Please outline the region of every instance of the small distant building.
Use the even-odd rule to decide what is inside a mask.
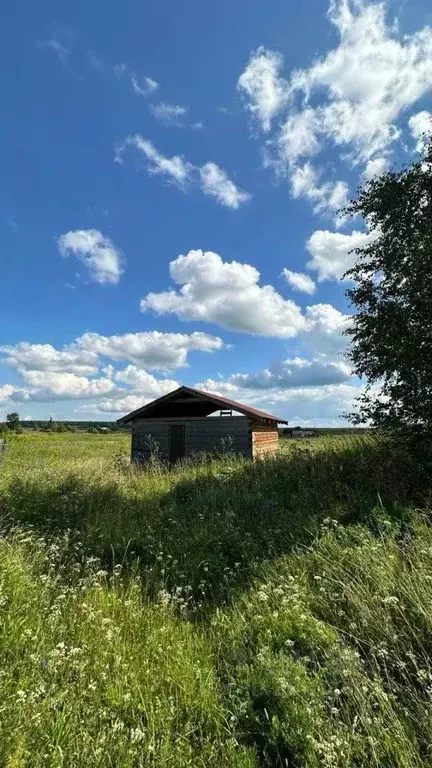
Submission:
[[[317,434],[315,430],[311,429],[303,428],[298,426],[293,428],[282,428],[281,433],[284,437],[291,438],[304,438],[315,437]]]
[[[223,450],[224,445],[234,452],[250,458],[255,458],[276,453],[279,441],[278,423],[288,424],[285,420],[234,401],[190,387],[182,386],[176,390],[153,401],[118,420],[119,425],[132,424],[132,461],[140,463],[148,461],[155,446],[160,458],[171,463],[200,452],[211,452]],[[219,415],[212,415],[219,411]]]

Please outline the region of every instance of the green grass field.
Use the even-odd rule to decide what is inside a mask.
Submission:
[[[31,433],[12,437],[0,466],[0,768],[111,768],[232,766],[236,768],[384,766],[390,768],[432,765],[432,534],[429,518],[429,484],[425,473],[400,448],[371,438],[337,436],[282,444],[280,457],[252,464],[230,455],[183,465],[170,473],[156,464],[146,471],[129,467],[129,435],[48,434]]]

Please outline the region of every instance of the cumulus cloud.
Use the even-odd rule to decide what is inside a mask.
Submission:
[[[205,333],[175,334],[156,332],[144,332],[106,337],[96,333],[85,333],[60,351],[48,344],[32,344],[25,342],[0,348],[0,360],[17,371],[23,380],[21,386],[7,385],[0,387],[0,400],[4,406],[6,402],[47,402],[59,400],[94,400],[98,402],[90,407],[94,412],[100,400],[105,397],[104,407],[109,408],[105,398],[109,396],[110,410],[121,412],[126,409],[113,403],[134,395],[142,404],[177,387],[179,382],[166,378],[158,379],[146,369],[165,372],[188,365],[187,359],[189,352],[200,351],[209,353],[222,349],[224,345],[220,338]],[[131,362],[125,368],[118,370],[110,363],[101,367],[106,358],[116,363]]]
[[[85,399],[99,397],[116,389],[115,385],[111,379],[107,378],[90,379],[73,373],[61,372],[53,372],[29,370],[21,372],[26,383],[31,388],[16,388],[10,398],[20,402],[48,402],[54,400]]]
[[[87,332],[59,350],[49,344],[33,344],[26,342],[0,347],[0,361],[13,368],[22,374],[27,371],[50,372],[66,372],[81,375],[98,374],[101,358],[107,358],[115,362],[131,362],[138,366],[161,371],[168,371],[188,365],[188,353],[197,351],[210,353],[222,349],[224,345],[220,337],[201,332],[195,332],[188,334],[149,331],[108,336]]]
[[[316,272],[318,281],[335,279],[340,281],[346,271],[353,267],[357,257],[352,251],[357,248],[363,247],[370,243],[375,236],[373,233],[354,230],[349,234],[345,234],[323,230],[316,230],[307,241],[306,247],[312,258],[307,264],[308,268]]]
[[[309,360],[298,358],[282,360],[274,363],[269,367],[255,373],[242,374],[238,373],[231,376],[225,381],[239,389],[266,390],[276,389],[281,390],[295,389],[301,387],[320,387],[332,384],[338,384],[348,380],[349,375],[345,368],[335,362],[325,362],[317,360]]]
[[[175,389],[179,386],[178,382],[174,380],[168,379],[159,380],[145,370],[134,365],[128,365],[125,369],[118,371],[115,375],[114,380],[127,384],[134,393],[139,393],[150,400]]]
[[[16,389],[14,386],[7,384],[0,386],[0,403],[3,403],[8,400],[15,390]]]
[[[106,357],[116,362],[129,361],[138,366],[161,371],[167,371],[186,366],[188,353],[192,351],[212,352],[222,349],[224,345],[221,338],[201,332],[194,332],[190,334],[170,333],[164,333],[156,331],[151,331],[109,336],[105,336],[95,333],[86,333],[77,338],[73,346],[83,352],[90,350],[94,354]]]
[[[272,157],[272,165],[289,176],[294,194],[308,197],[315,206],[318,194],[308,192],[309,186],[298,181],[299,172],[310,171],[307,161],[324,150],[335,149],[341,160],[349,159],[352,165],[362,164],[367,179],[387,168],[393,144],[399,139],[401,132],[398,122],[402,114],[432,90],[432,28],[428,27],[401,36],[395,23],[387,20],[385,3],[351,0],[330,0],[328,17],[339,38],[335,46],[319,57],[308,67],[296,70],[286,79],[282,76],[282,55],[262,48],[253,53],[238,82],[238,87],[245,99],[246,107],[256,118],[263,131],[267,133],[275,126],[266,145],[266,153]],[[425,118],[424,113],[414,124],[409,127],[418,134],[420,124]],[[342,188],[336,193],[343,199]],[[297,174],[297,183],[291,179]]]
[[[111,413],[119,415],[135,410],[153,400],[176,389],[180,386],[177,381],[170,379],[158,379],[144,370],[130,364],[123,370],[118,372],[115,376],[116,381],[126,384],[132,391],[120,390],[111,397],[98,399],[95,404],[80,406],[78,410],[83,412],[88,411],[95,413]]]
[[[247,193],[240,189],[230,180],[225,172],[215,162],[208,162],[199,169],[200,173],[202,190],[206,194],[214,197],[222,204],[233,209],[237,209],[241,204],[248,201],[251,196]]]
[[[432,114],[425,110],[411,116],[408,122],[411,134],[416,143],[415,147],[415,151],[419,153],[423,152],[425,146],[426,138],[432,136]]]
[[[98,357],[95,351],[90,349],[80,349],[66,348],[62,350],[58,350],[50,344],[32,344],[28,342],[21,342],[14,346],[1,346],[0,351],[5,357],[1,361],[21,372],[27,370],[58,372],[67,371],[71,373],[86,375],[98,373]]]
[[[148,162],[147,169],[149,174],[160,174],[165,176],[170,182],[184,191],[190,183],[199,184],[204,194],[212,196],[223,205],[235,209],[250,199],[250,195],[236,186],[229,178],[226,172],[214,162],[208,162],[200,167],[194,165],[181,156],[166,157],[155,148],[152,142],[137,134],[129,137],[116,149],[115,161],[122,163],[125,150],[129,147],[133,147],[145,156]]]
[[[141,302],[141,311],[150,310],[159,314],[174,314],[182,320],[196,320],[215,323],[230,330],[259,335],[286,338],[294,337],[304,326],[305,322],[300,309],[292,300],[285,299],[270,285],[259,286],[260,274],[256,268],[248,264],[234,262],[224,262],[217,253],[199,250],[191,250],[188,254],[180,256],[170,263],[170,277],[181,288],[159,293],[149,293]]]
[[[283,57],[278,53],[261,47],[251,54],[249,64],[239,78],[237,85],[238,90],[245,98],[246,107],[259,121],[264,131],[270,131],[271,122],[274,117],[281,109],[288,97],[287,84],[279,75],[283,65]]]
[[[344,366],[341,356],[347,348],[347,338],[344,334],[350,323],[350,316],[344,314],[330,304],[321,304],[310,305],[306,309],[303,336],[309,352],[317,359],[323,359],[336,361]]]
[[[311,277],[304,273],[295,272],[285,268],[282,271],[282,275],[290,286],[295,290],[309,294],[313,294],[315,292],[316,288],[315,284]]]
[[[120,250],[116,248],[109,237],[105,236],[96,229],[80,230],[71,231],[60,236],[57,241],[60,254],[64,258],[74,254],[88,269],[91,280],[100,284],[117,284],[124,270],[124,259]]]

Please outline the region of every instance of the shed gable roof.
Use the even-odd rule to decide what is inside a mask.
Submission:
[[[118,420],[118,424],[124,424],[132,421],[137,418],[151,418],[155,411],[160,410],[159,406],[174,404],[182,396],[199,405],[199,415],[205,416],[219,409],[233,409],[244,415],[256,418],[261,420],[287,424],[287,421],[268,413],[229,399],[191,387],[181,386],[176,390],[153,401],[132,412]],[[185,416],[187,419],[187,410],[185,405]]]

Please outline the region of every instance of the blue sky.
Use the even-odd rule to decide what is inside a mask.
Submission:
[[[271,410],[293,423],[338,425],[361,387],[343,357],[349,312],[342,275],[352,262],[349,250],[374,236],[361,221],[346,221],[338,211],[363,179],[419,156],[432,107],[432,14],[427,0],[383,4],[338,0],[292,4],[278,0],[222,2],[78,2],[66,5],[46,1],[8,6],[3,45],[3,109],[0,144],[3,190],[0,225],[3,282],[0,335],[0,420],[12,409],[29,418],[114,419],[184,382]]]

